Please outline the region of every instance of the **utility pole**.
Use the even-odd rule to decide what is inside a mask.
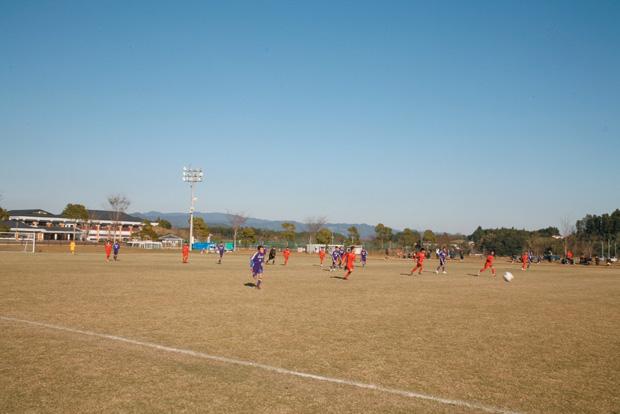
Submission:
[[[190,216],[189,241],[190,250],[191,252],[194,241],[193,234],[193,224],[194,204],[197,198],[194,195],[194,184],[198,182],[202,182],[203,178],[203,173],[202,169],[194,169],[183,167],[183,181],[188,182],[190,185],[191,200],[189,214]]]

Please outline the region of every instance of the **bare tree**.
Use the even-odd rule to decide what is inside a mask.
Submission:
[[[575,225],[568,216],[566,216],[560,219],[560,227],[561,235],[563,239],[564,251],[564,256],[566,256],[568,249],[568,242],[570,237],[574,234],[576,230]]]
[[[237,244],[237,240],[238,232],[241,226],[247,221],[248,217],[244,212],[232,213],[228,212],[228,219],[230,223],[233,230],[233,250],[236,250]]]
[[[327,218],[324,216],[320,216],[316,217],[309,217],[305,220],[305,224],[309,235],[309,243],[310,245],[318,232],[327,222]]]
[[[123,195],[119,194],[115,194],[107,197],[108,204],[109,204],[113,212],[113,227],[114,231],[113,236],[113,240],[116,241],[117,228],[119,231],[122,239],[122,232],[121,234],[122,229],[119,229],[120,225],[120,218],[123,213],[125,213],[131,203],[129,199]]]
[[[7,220],[9,219],[8,210],[6,210],[1,207],[0,208],[0,220]],[[0,196],[0,201],[1,201],[3,197],[1,193]]]

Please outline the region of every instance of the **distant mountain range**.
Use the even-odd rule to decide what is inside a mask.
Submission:
[[[188,227],[188,213],[166,213],[154,211],[150,211],[142,213],[138,212],[130,214],[133,216],[153,221],[159,217],[168,221],[175,227],[184,228]],[[270,230],[282,231],[281,224],[287,222],[294,223],[296,227],[296,231],[301,232],[306,230],[306,224],[297,221],[287,220],[270,220],[254,218],[248,218],[244,226]],[[365,239],[374,236],[374,226],[362,223],[328,223],[324,226],[331,231],[345,235],[347,234],[347,229],[352,226],[356,227],[361,237]],[[208,225],[217,226],[230,226],[229,215],[225,213],[212,212],[212,213],[195,212],[193,216],[203,218]]]

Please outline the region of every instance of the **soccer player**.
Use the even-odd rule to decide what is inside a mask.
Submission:
[[[287,247],[286,247],[283,252],[284,262],[285,267],[287,264],[291,253],[289,248]]]
[[[117,261],[120,248],[120,243],[117,241],[115,241],[113,245],[113,257],[114,261]]]
[[[188,264],[190,250],[189,247],[188,243],[184,243],[182,249],[182,263],[186,264],[187,262]]]
[[[478,277],[483,272],[490,268],[493,276],[494,278],[496,275],[496,271],[493,265],[495,254],[494,250],[491,250],[488,256],[487,256],[485,264],[483,268],[478,272]]]
[[[344,256],[345,256],[345,251],[344,246],[340,246],[338,250],[339,254],[338,263],[338,267],[341,268],[342,268]]]
[[[340,256],[338,248],[334,248],[334,249],[331,254],[332,262],[332,264],[330,268],[330,271],[335,271],[337,267]]]
[[[521,270],[524,271],[526,271],[529,267],[529,255],[527,251],[524,251],[521,256],[522,264]]]
[[[361,262],[363,269],[365,266],[367,261],[367,257],[368,253],[366,249],[364,248],[363,247],[360,253],[361,257]]]
[[[225,252],[225,247],[223,243],[219,243],[216,247],[217,250],[219,255],[219,259],[217,263],[220,264],[222,263],[222,259]]]
[[[448,255],[448,252],[446,247],[442,247],[442,249],[440,249],[438,253],[439,261],[439,265],[434,273],[439,274],[440,269],[441,271],[442,269],[442,274],[447,274],[446,267],[446,263]]]
[[[257,252],[253,254],[250,260],[250,265],[252,276],[255,281],[255,285],[257,289],[261,289],[263,269],[263,265],[265,254],[265,248],[260,244],[257,248]]]
[[[270,264],[268,263],[271,262],[271,264],[275,264],[276,250],[276,248],[272,246],[269,252],[268,258],[266,262],[266,264]]]
[[[107,240],[105,244],[105,248],[106,258],[107,261],[110,261],[110,257],[112,250],[112,244],[110,240]]]
[[[415,256],[417,261],[415,267],[411,270],[410,275],[413,275],[418,269],[418,274],[420,275],[423,271],[423,264],[426,257],[426,252],[425,248],[421,248],[421,249]]]
[[[354,264],[356,257],[355,252],[354,254],[353,248],[349,248],[345,254],[343,260],[346,272],[344,278],[344,280],[348,280],[349,276],[350,276],[354,269]]]
[[[75,254],[76,244],[74,240],[71,240],[69,247],[70,247],[70,252],[73,256]]]
[[[323,263],[326,255],[325,248],[321,247],[318,252],[320,261],[320,266],[323,267]]]

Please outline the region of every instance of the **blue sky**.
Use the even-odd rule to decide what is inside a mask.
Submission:
[[[132,200],[131,211],[186,211],[190,192],[180,178],[183,165],[203,167],[207,180],[199,185],[197,207],[199,211],[244,211],[259,218],[299,220],[321,214],[332,220],[470,233],[477,225],[534,228],[559,224],[561,217],[579,218],[588,213],[604,213],[620,207],[620,2],[614,1],[459,1],[433,2],[363,1],[133,2],[4,2],[0,2],[0,191],[5,208],[44,208],[58,213],[67,202],[81,202],[92,208],[103,208],[107,194],[124,193]]]

